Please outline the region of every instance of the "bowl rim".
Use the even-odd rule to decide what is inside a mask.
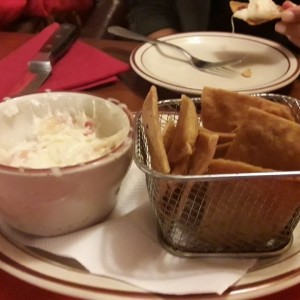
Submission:
[[[58,94],[81,95],[85,97],[91,98],[98,99],[102,101],[107,101],[121,108],[121,109],[125,114],[129,122],[129,127],[127,135],[124,139],[118,146],[114,148],[108,153],[100,157],[84,162],[73,165],[62,166],[62,167],[57,166],[46,168],[39,168],[17,167],[0,164],[0,172],[8,174],[22,175],[26,176],[27,175],[48,176],[46,177],[53,176],[58,177],[64,175],[62,174],[81,172],[87,169],[93,168],[100,165],[104,165],[119,157],[128,150],[130,149],[133,144],[134,132],[134,122],[133,113],[129,109],[126,104],[121,102],[117,99],[113,98],[104,98],[99,96],[78,92],[56,91],[51,91],[47,92],[44,92],[15,97],[16,98],[8,98],[3,101],[0,105],[11,101],[16,102],[34,96],[44,95],[49,94],[50,95]],[[58,176],[55,171],[55,170],[59,170]]]

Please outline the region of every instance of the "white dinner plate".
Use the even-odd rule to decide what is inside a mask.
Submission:
[[[175,44],[187,50],[194,55],[199,58],[210,61],[220,61],[239,57],[243,58],[242,62],[231,66],[236,73],[233,78],[217,76],[198,70],[185,61],[184,57],[178,51],[166,46],[156,46],[147,42],[133,51],[130,58],[130,64],[135,72],[148,81],[154,84],[177,92],[200,95],[204,86],[227,89],[244,93],[250,93],[267,92],[276,90],[287,85],[297,78],[300,72],[299,62],[296,56],[289,50],[281,45],[270,40],[247,35],[218,32],[194,32],[177,34],[162,38],[162,40]],[[248,69],[251,71],[251,77],[245,77],[240,74]]]
[[[17,277],[32,284],[52,291],[71,296],[79,297],[86,300],[91,299],[123,300],[128,299],[170,299],[171,295],[167,295],[150,294],[140,289],[125,283],[105,277],[90,274],[79,265],[71,260],[57,257],[47,253],[18,246],[9,240],[0,233],[0,268]],[[290,249],[278,257],[260,259],[254,267],[234,286],[220,296],[213,294],[203,294],[193,295],[190,299],[197,300],[202,300],[206,299],[215,300],[227,299],[225,300],[250,299],[274,293],[300,283],[300,225],[294,230],[294,240]],[[176,300],[181,300],[186,299],[186,296],[176,296]]]

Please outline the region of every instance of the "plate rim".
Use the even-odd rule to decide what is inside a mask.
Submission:
[[[0,268],[13,276],[44,289],[69,296],[82,297],[86,299],[103,299],[104,294],[110,300],[125,299],[132,299],[133,296],[137,296],[141,299],[168,299],[171,297],[178,299],[185,299],[185,295],[167,295],[150,293],[139,288],[115,279],[93,274],[64,265],[59,264],[41,256],[33,254],[31,251],[17,245],[10,240],[0,231],[0,238],[1,244],[5,246],[0,251]],[[296,285],[300,283],[300,262],[297,267],[291,270],[254,282],[238,284],[231,287],[221,295],[213,294],[194,294],[190,296],[194,299],[204,300],[208,298],[212,300],[225,300],[245,299],[251,299],[254,297],[261,297],[278,292]],[[57,270],[70,276],[64,279],[57,277]],[[109,286],[109,282],[118,285],[119,289],[115,289]],[[290,257],[295,257],[300,255],[300,249]],[[88,285],[82,282],[92,279]],[[283,263],[279,261],[275,265]],[[253,275],[255,271],[248,273]]]
[[[261,43],[269,47],[275,48],[285,56],[289,64],[289,68],[284,76],[280,77],[277,81],[273,81],[267,85],[258,85],[254,88],[240,90],[238,89],[233,89],[234,91],[242,93],[253,93],[270,92],[285,87],[297,78],[300,73],[300,62],[296,55],[290,50],[284,46],[274,41],[263,38],[245,34],[227,32],[209,31],[203,31],[199,32],[178,33],[158,39],[164,41],[168,41],[172,39],[185,38],[198,37],[202,38],[209,37],[221,37],[230,38],[234,37],[240,39],[246,39],[255,42]],[[148,72],[143,70],[142,63],[137,61],[137,56],[142,54],[154,45],[150,43],[144,43],[136,48],[130,54],[129,62],[133,70],[140,76],[151,83],[175,92],[186,93],[194,95],[201,95],[203,88],[199,87],[199,89],[179,86],[178,85],[162,81],[156,78]],[[291,66],[293,66],[294,70],[291,70]],[[284,80],[279,81],[281,77]],[[288,77],[286,78],[288,72]]]

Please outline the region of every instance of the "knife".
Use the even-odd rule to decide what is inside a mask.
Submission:
[[[69,50],[71,46],[79,36],[79,30],[74,24],[65,23],[60,25],[58,29],[54,32],[42,47],[38,53],[28,62],[28,71],[21,82],[14,89],[10,94],[9,97],[19,96],[33,93],[38,91],[39,88],[45,80],[49,77],[52,72],[53,66],[59,59],[63,57],[65,53]]]

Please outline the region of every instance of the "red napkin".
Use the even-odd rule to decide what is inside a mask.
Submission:
[[[40,88],[39,91],[43,91],[49,89],[53,91],[72,90],[82,90],[117,80],[117,75],[129,69],[129,65],[116,59],[101,51],[78,40],[72,46],[66,54],[54,65],[52,73],[46,81]],[[38,52],[41,47],[60,25],[55,23],[49,26],[42,31],[16,50],[8,55],[0,61],[0,68],[2,75],[0,78],[0,99],[15,94],[18,90],[18,83],[23,82],[26,76],[28,79],[27,65],[28,61]]]

